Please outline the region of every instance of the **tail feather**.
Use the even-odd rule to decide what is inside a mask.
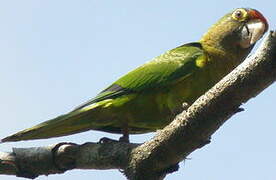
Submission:
[[[67,114],[59,116],[56,118],[49,120],[30,128],[24,130],[12,135],[2,139],[0,143],[7,142],[11,142],[24,140],[43,139],[47,138],[63,136],[77,133],[86,131],[91,129],[95,129],[100,125],[96,123],[91,119],[95,119],[95,115],[96,115],[94,110],[90,111],[86,111],[78,110]]]

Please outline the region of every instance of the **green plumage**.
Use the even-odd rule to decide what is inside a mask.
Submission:
[[[78,107],[71,112],[17,133],[11,136],[2,139],[2,142],[47,138],[67,135],[89,130],[99,130],[114,133],[123,133],[124,135],[150,132],[160,129],[169,124],[178,112],[182,109],[183,103],[190,105],[201,95],[205,92],[242,61],[252,49],[253,45],[245,49],[231,43],[241,40],[238,29],[245,23],[231,19],[231,14],[227,14],[214,26],[203,37],[199,42],[186,44],[168,51],[125,75],[88,102]],[[225,42],[230,36],[231,41]]]

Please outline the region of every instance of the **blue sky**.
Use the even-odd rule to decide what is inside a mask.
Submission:
[[[107,1],[85,0],[80,1],[66,0],[46,0],[15,0],[7,1],[1,0],[0,5],[0,77],[1,87],[0,100],[1,125],[0,137],[4,137],[23,129],[72,110],[76,106],[89,99],[125,73],[167,50],[188,42],[197,41],[216,20],[233,9],[239,7],[248,7],[255,8],[262,12],[269,22],[271,29],[275,29],[276,18],[275,13],[276,2],[272,1],[243,0],[221,1],[183,1],[178,0],[166,1],[151,0],[129,1],[125,0],[117,1]],[[221,180],[244,179],[257,180],[261,179],[270,180],[275,179],[276,144],[274,138],[276,134],[275,110],[276,86],[272,85],[257,97],[244,104],[245,111],[234,116],[213,135],[211,144],[191,154],[190,159],[180,163],[180,171],[166,177],[170,180],[184,179],[195,180]],[[64,141],[83,143],[87,141],[95,141],[104,136],[116,138],[120,136],[92,131],[75,135],[52,139],[0,144],[0,151],[11,151],[11,147],[25,147],[46,145]],[[98,178],[118,180],[124,177],[116,170],[99,171],[95,170],[73,170],[61,175],[42,176],[38,179],[54,180],[88,179]],[[131,136],[131,142],[143,142],[150,138],[153,134]],[[16,178],[12,176],[0,176],[1,180],[9,180]]]

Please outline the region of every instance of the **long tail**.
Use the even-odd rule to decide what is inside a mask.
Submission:
[[[95,119],[95,115],[98,113],[94,110],[90,110],[86,111],[81,110],[73,111],[67,114],[59,116],[56,118],[49,120],[30,128],[24,130],[12,135],[5,138],[0,141],[0,143],[7,142],[19,141],[23,140],[42,139],[63,136],[77,133],[85,131],[92,129],[97,129],[98,124],[93,120],[91,119]]]

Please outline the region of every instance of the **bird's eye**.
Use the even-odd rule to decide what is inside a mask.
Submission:
[[[244,9],[238,9],[234,11],[232,15],[232,18],[239,21],[244,21],[246,19],[247,15],[247,11]]]
[[[242,12],[239,10],[238,9],[235,13],[235,17],[239,19],[240,18],[242,17]]]

